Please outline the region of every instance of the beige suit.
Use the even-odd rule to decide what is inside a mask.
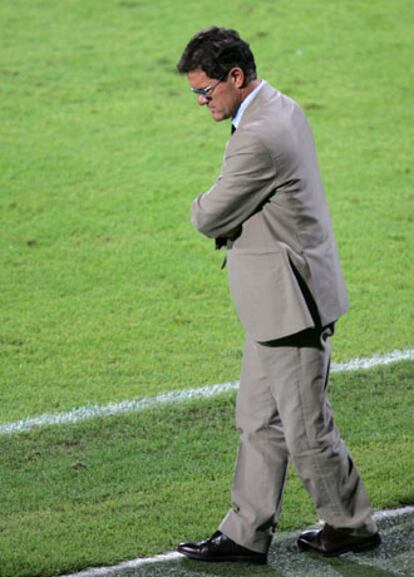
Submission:
[[[333,323],[348,309],[347,297],[318,166],[312,134],[304,114],[294,101],[265,83],[244,112],[237,130],[227,144],[222,171],[213,187],[193,201],[192,222],[201,233],[213,238],[227,238],[227,266],[231,293],[246,334],[246,341],[236,416],[241,438],[233,492],[234,506],[219,528],[237,543],[258,551],[265,551],[269,545],[271,531],[277,522],[288,459],[292,459],[321,516],[332,525],[370,532],[375,530],[367,497],[359,477],[334,425],[326,395],[329,366],[329,337],[333,331]]]

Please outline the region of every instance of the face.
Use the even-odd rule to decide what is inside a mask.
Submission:
[[[243,85],[244,78],[243,73],[239,68],[233,68],[223,80],[209,78],[203,70],[197,69],[189,72],[187,77],[191,89],[201,89],[210,88],[206,95],[198,94],[196,96],[198,104],[202,106],[207,106],[210,111],[212,118],[216,121],[220,121],[234,116],[242,100],[242,92],[240,89]]]

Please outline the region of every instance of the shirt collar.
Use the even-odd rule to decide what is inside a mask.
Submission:
[[[257,87],[243,100],[238,109],[235,115],[231,121],[235,129],[237,129],[243,115],[246,109],[251,102],[253,100],[264,84],[264,80],[261,80]]]

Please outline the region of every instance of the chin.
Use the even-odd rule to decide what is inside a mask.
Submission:
[[[217,122],[219,122],[229,117],[220,112],[216,111],[217,112],[212,112],[212,118]]]

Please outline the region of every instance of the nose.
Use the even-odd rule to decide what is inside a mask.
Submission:
[[[198,95],[197,98],[198,103],[200,106],[204,105],[208,103],[208,97],[202,95]]]

